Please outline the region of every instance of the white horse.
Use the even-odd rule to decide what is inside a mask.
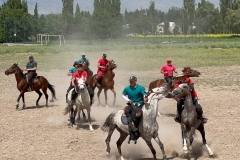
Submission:
[[[80,114],[81,110],[85,109],[87,110],[88,118],[89,127],[90,131],[92,131],[94,130],[91,124],[90,109],[91,111],[90,104],[90,97],[88,91],[84,82],[83,76],[81,79],[77,78],[78,85],[79,91],[74,90],[78,93],[76,94],[78,94],[74,101],[72,103],[71,98],[72,92],[75,88],[69,91],[68,96],[68,102],[69,102],[66,108],[65,109],[65,115],[71,111],[74,105],[76,106],[77,114],[78,114],[76,127],[79,128],[80,124]],[[73,120],[72,124],[74,124],[76,113],[75,111],[72,121]]]
[[[148,99],[148,103],[143,106],[142,111],[143,112],[141,120],[139,126],[140,137],[142,137],[145,141],[150,149],[153,155],[154,160],[156,160],[156,152],[152,145],[151,140],[152,138],[157,142],[160,147],[162,152],[163,158],[165,160],[167,159],[165,154],[164,147],[159,137],[158,132],[159,127],[157,122],[156,119],[158,112],[158,101],[163,98],[163,95],[162,95],[164,88],[162,87],[158,88],[153,89],[147,93]],[[119,132],[120,134],[120,137],[117,142],[118,153],[120,154],[121,158],[121,160],[124,160],[121,150],[121,146],[123,142],[129,134],[129,130],[128,125],[124,125],[121,120],[122,116],[124,112],[123,110],[117,110],[109,115],[106,120],[106,121],[102,127],[103,132],[104,131],[108,131],[108,135],[106,140],[105,140],[107,147],[107,151],[106,155],[108,156],[110,153],[110,145],[109,145],[111,137],[116,127]]]

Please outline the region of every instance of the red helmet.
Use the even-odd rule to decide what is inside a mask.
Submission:
[[[168,59],[165,61],[170,62],[173,60],[171,58],[166,58]]]

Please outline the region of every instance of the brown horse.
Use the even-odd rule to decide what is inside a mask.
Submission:
[[[102,90],[103,89],[104,89],[105,99],[105,103],[106,107],[108,107],[107,104],[107,90],[110,89],[114,94],[114,98],[113,105],[115,105],[116,99],[116,93],[114,89],[114,82],[113,78],[114,78],[112,71],[113,73],[113,69],[117,68],[117,67],[116,63],[112,60],[110,60],[105,69],[105,71],[102,77],[101,84],[99,87],[97,84],[97,74],[96,74],[92,77],[90,83],[90,87],[94,90],[97,86],[98,88],[99,89],[97,94],[98,98],[98,105],[101,105],[99,97]]]
[[[10,68],[5,71],[5,73],[6,75],[13,74],[14,72],[17,83],[17,87],[20,92],[20,94],[17,100],[16,110],[19,106],[19,101],[22,96],[23,106],[23,108],[25,108],[25,104],[24,93],[27,92],[29,85],[29,84],[27,81],[26,77],[23,73],[23,72],[18,66],[18,64],[13,64]],[[36,106],[38,106],[38,103],[42,95],[42,94],[40,91],[41,88],[45,96],[46,100],[46,106],[48,106],[48,99],[47,88],[51,91],[52,95],[52,100],[51,98],[50,102],[53,102],[55,98],[56,100],[55,92],[55,88],[54,90],[53,85],[50,84],[47,79],[42,76],[37,76],[34,80],[33,86],[33,90],[37,93],[38,93],[39,96],[36,102]]]
[[[88,76],[87,80],[87,84],[90,85],[90,82],[93,75],[93,73],[89,68],[89,62],[87,61],[83,61],[82,64],[83,65],[83,69],[87,72]]]
[[[193,68],[186,66],[188,67],[184,67],[182,70],[184,76],[191,77],[199,77],[200,74],[201,73],[196,70],[191,69]],[[153,89],[154,88],[155,88],[166,85],[168,84],[163,80],[165,79],[159,79],[154,81],[152,81],[149,85],[148,91],[149,89],[149,91]],[[174,88],[175,80],[178,80],[178,78],[177,78],[173,80],[172,85],[173,83],[171,90],[171,92]],[[174,98],[169,94],[165,97],[168,98]]]

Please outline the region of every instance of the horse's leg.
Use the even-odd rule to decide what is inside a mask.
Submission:
[[[23,110],[26,106],[25,103],[25,99],[24,94],[23,92],[22,98],[23,106]]]
[[[77,120],[75,121],[77,121],[76,125],[76,129],[79,129],[80,127],[80,117],[81,111],[79,107],[76,107],[77,112],[76,110],[77,114],[76,112],[77,116]]]
[[[46,106],[48,106],[48,99],[47,88],[42,88],[42,90],[45,96],[46,100]]]
[[[164,148],[164,146],[162,142],[161,142],[158,134],[154,139],[156,141],[160,148],[162,152],[163,158],[163,160],[167,160],[166,155]]]
[[[207,144],[205,136],[205,132],[204,125],[202,122],[197,129],[198,131],[199,129],[200,135],[201,133],[203,143],[206,147],[209,153],[209,154],[211,157],[215,155],[214,154],[210,148]]]
[[[19,107],[19,101],[22,96],[23,93],[21,92],[17,99],[16,105],[16,109],[20,108]]]
[[[107,109],[108,108],[107,101],[107,89],[104,88],[105,101],[105,105]]]
[[[152,142],[151,144],[151,140],[144,139],[151,151],[153,155],[153,159],[156,160],[157,160],[156,156],[156,152],[154,148],[153,147]]]
[[[86,116],[83,110],[82,109],[82,113],[84,121],[87,121]]]
[[[120,136],[117,142],[116,142],[118,150],[119,155],[121,156],[121,160],[125,160],[124,159],[122,155],[121,146],[123,142],[126,138],[128,135],[120,131]]]
[[[195,130],[195,128],[193,127],[191,127],[189,139],[190,139],[189,151],[189,155],[193,154],[192,153],[192,147],[193,137]]]
[[[69,113],[68,125],[70,126],[72,122],[72,115],[74,111],[73,109],[73,107]]]
[[[98,99],[98,105],[96,106],[100,106],[101,105],[99,97],[102,90],[102,88],[99,88],[97,95]]]
[[[87,110],[88,116],[89,130],[92,131],[94,130],[91,124],[91,119],[90,114],[91,108],[88,108]]]
[[[113,87],[111,90],[114,94],[113,106],[114,104],[115,106],[116,98],[116,93]]]
[[[188,153],[187,142],[186,130],[185,125],[181,123],[182,136],[183,140],[183,151],[186,155]]]
[[[41,90],[35,90],[36,94],[37,92],[39,96],[36,102],[36,106],[40,105],[38,103],[42,95],[43,94],[39,91]]]
[[[73,125],[77,124],[75,123],[77,112],[77,107],[75,105],[75,110],[74,108],[73,112],[72,125]]]
[[[115,124],[114,126],[110,126],[109,128],[108,135],[105,141],[107,146],[106,155],[107,156],[111,155],[110,154],[110,145],[111,137],[116,127]]]

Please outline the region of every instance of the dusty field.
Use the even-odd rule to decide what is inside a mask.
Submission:
[[[105,156],[106,145],[104,141],[107,135],[100,128],[109,113],[115,110],[123,107],[125,103],[120,96],[124,86],[128,84],[127,78],[133,74],[142,77],[153,73],[157,76],[155,71],[143,71],[145,72],[134,71],[128,72],[116,69],[116,77],[117,105],[109,108],[97,107],[96,102],[92,107],[92,113],[93,123],[95,131],[89,132],[87,123],[83,122],[79,130],[68,128],[66,123],[67,117],[62,114],[65,107],[65,93],[71,78],[66,76],[66,70],[58,70],[44,71],[39,69],[38,73],[46,77],[50,83],[54,85],[56,90],[58,101],[51,103],[49,107],[45,107],[45,97],[40,100],[40,107],[35,107],[36,93],[26,93],[25,97],[27,106],[25,110],[21,110],[22,104],[20,101],[20,110],[15,111],[15,104],[18,94],[14,75],[6,76],[3,74],[4,68],[7,69],[11,63],[6,64],[2,62],[0,72],[0,119],[0,158],[5,160],[10,159],[33,160],[37,159],[54,160],[62,160],[73,159],[88,160],[99,159],[97,160],[116,159],[117,154],[116,147],[116,143],[119,134],[115,131],[111,143],[111,158]],[[198,92],[200,100],[204,110],[204,114],[209,120],[205,127],[207,141],[219,160],[235,160],[239,159],[240,142],[239,133],[240,118],[239,97],[240,91],[238,83],[240,70],[240,66],[234,66],[230,67],[219,67],[211,68],[211,73],[208,68],[196,68],[205,74],[195,80],[196,82],[195,87]],[[176,110],[176,102],[170,99],[164,99],[159,102],[159,108],[163,116],[158,118],[159,128],[159,135],[165,147],[169,159],[177,160],[182,158],[172,156],[173,150],[181,154],[182,148],[180,130],[180,126],[173,120]],[[133,160],[147,160],[152,158],[151,152],[143,141],[139,140],[137,145],[132,144],[128,145],[126,140],[122,148],[124,157]],[[194,143],[194,159],[209,159],[206,148],[202,146],[200,134],[196,135]],[[231,73],[233,70],[237,72],[232,78],[235,83],[230,83],[228,77],[222,73]],[[91,56],[91,67],[96,70],[95,64],[98,57]],[[159,159],[162,158],[161,152],[155,142],[153,142]],[[217,81],[208,85],[200,81],[209,82],[205,80]],[[72,60],[68,60],[64,65],[72,66]],[[112,93],[108,90],[110,104],[112,100]],[[149,78],[148,82],[154,79]],[[25,64],[21,64],[22,69]],[[219,88],[219,84],[224,85]],[[103,103],[103,94],[101,97]],[[76,55],[72,58],[77,58]]]

